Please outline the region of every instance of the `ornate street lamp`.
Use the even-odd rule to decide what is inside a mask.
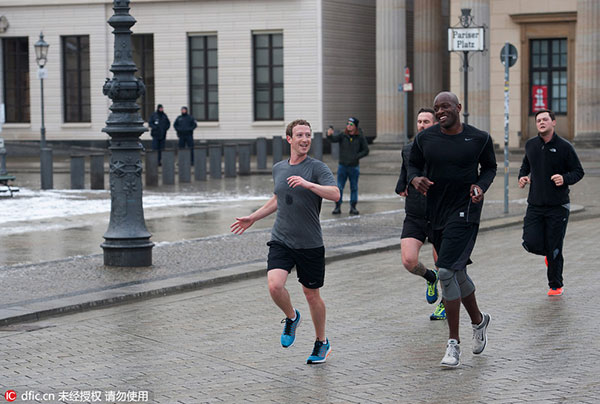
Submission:
[[[107,21],[114,29],[114,61],[110,70],[113,74],[112,80],[107,79],[102,92],[112,100],[111,111],[103,131],[111,137],[109,148],[111,152],[110,167],[111,210],[108,230],[104,235],[105,241],[101,246],[104,251],[104,264],[108,266],[138,267],[152,265],[152,249],[154,245],[150,240],[151,235],[145,225],[142,203],[142,171],[141,152],[143,148],[138,138],[145,130],[136,100],[146,91],[142,81],[133,75],[137,69],[132,59],[131,28],[137,21],[129,14],[129,0],[113,0],[114,15]]]
[[[52,166],[52,150],[46,147],[46,133],[44,115],[44,87],[43,82],[47,75],[46,67],[49,44],[44,41],[43,33],[41,32],[38,40],[34,45],[36,57],[36,61],[38,65],[38,76],[40,80],[41,98],[41,123],[40,162],[41,184],[41,189],[53,189]]]

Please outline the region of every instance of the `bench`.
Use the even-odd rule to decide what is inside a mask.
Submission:
[[[12,188],[8,181],[13,181],[17,178],[16,177],[11,175],[0,175],[0,193],[5,192],[9,192],[10,196],[12,197],[14,192],[19,192],[19,188],[13,187]]]

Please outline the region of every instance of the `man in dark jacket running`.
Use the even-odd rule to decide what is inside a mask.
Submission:
[[[170,127],[170,121],[168,117],[164,112],[163,104],[158,104],[157,109],[151,116],[149,120],[149,125],[151,129],[152,145],[152,149],[158,151],[158,164],[161,165],[161,151],[165,149],[166,137],[167,132]]]
[[[181,115],[177,117],[176,121],[174,123],[174,127],[177,132],[177,135],[179,139],[178,145],[180,149],[185,149],[183,148],[189,147],[191,151],[191,159],[192,165],[194,161],[193,156],[193,131],[197,126],[195,118],[189,114],[186,106],[181,107]]]
[[[340,199],[336,202],[336,206],[332,213],[335,214],[340,214],[344,187],[347,180],[349,178],[351,191],[350,202],[351,207],[349,213],[352,215],[358,215],[359,211],[355,208],[358,200],[358,181],[360,173],[359,166],[359,160],[368,155],[369,151],[367,140],[360,129],[358,128],[359,120],[354,117],[350,117],[344,132],[334,134],[334,130],[331,126],[326,133],[332,143],[340,142],[339,163],[337,173],[337,184],[340,191]]]
[[[562,250],[570,210],[569,185],[575,184],[585,175],[578,157],[572,145],[567,141],[557,135],[554,130],[556,122],[554,113],[548,109],[536,112],[535,119],[538,135],[528,140],[525,146],[525,154],[519,173],[519,187],[523,188],[530,183],[528,206],[524,220],[523,233],[523,246],[528,252],[546,256],[547,266],[547,275],[549,287],[548,296],[563,295],[563,279],[562,275],[564,262]]]

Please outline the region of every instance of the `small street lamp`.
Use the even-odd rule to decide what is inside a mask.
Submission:
[[[52,149],[46,147],[46,133],[44,117],[44,90],[43,81],[47,76],[47,72],[46,67],[49,44],[44,41],[43,33],[40,33],[39,40],[34,45],[36,56],[36,61],[38,65],[38,78],[40,79],[41,97],[41,128],[40,159],[41,181],[41,189],[53,189],[52,178]]]

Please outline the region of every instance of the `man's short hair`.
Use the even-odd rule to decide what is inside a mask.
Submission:
[[[547,109],[543,109],[538,111],[535,113],[534,119],[537,119],[537,116],[540,114],[544,113],[548,113],[552,121],[555,121],[555,115],[552,110]]]
[[[293,133],[293,129],[295,126],[302,125],[308,126],[312,130],[311,126],[309,122],[303,119],[296,119],[288,124],[286,130],[286,136],[292,137]]]
[[[431,108],[422,108],[417,112],[417,116],[422,113],[428,113],[432,114],[432,115],[437,122],[437,120],[435,115],[435,111]]]

